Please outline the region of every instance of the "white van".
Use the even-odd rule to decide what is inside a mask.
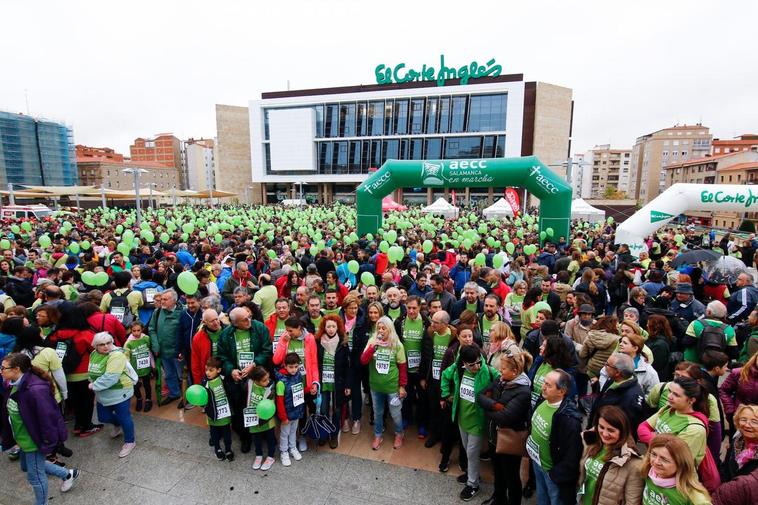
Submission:
[[[3,206],[0,215],[3,219],[12,218],[23,218],[32,217],[38,219],[52,215],[52,210],[44,205],[38,204],[36,205],[13,205]]]

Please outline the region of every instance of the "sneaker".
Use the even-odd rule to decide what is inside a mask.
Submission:
[[[491,453],[492,453],[491,449],[489,449],[482,453],[481,452],[479,457],[480,461],[490,461],[491,459]]]
[[[272,457],[267,457],[265,461],[263,463],[260,469],[264,471],[270,470],[273,465],[275,461],[276,460]]]
[[[329,440],[329,445],[331,449],[335,449],[338,447],[339,443],[339,438],[337,435],[333,435]]]
[[[218,460],[221,461],[225,460],[225,456],[223,451],[221,449],[217,449],[216,451],[215,449],[215,454]]]
[[[439,472],[444,473],[448,472],[449,468],[449,463],[447,462],[441,462],[438,467],[439,471]]]
[[[468,480],[468,478],[467,473],[463,473],[456,478],[457,482],[461,484],[466,484]]]
[[[394,438],[393,449],[398,449],[402,447],[404,438],[404,433],[396,433]]]
[[[308,449],[307,440],[303,437],[298,440],[298,450],[301,452],[306,452]]]
[[[119,458],[124,458],[128,456],[136,446],[136,443],[132,442],[133,443],[125,443],[119,453]]]
[[[143,412],[147,413],[148,412],[152,409],[153,405],[153,404],[152,400],[147,400],[145,401],[145,405],[143,411]]]
[[[185,403],[184,399],[181,399],[177,405],[176,408],[179,409],[184,409],[185,407]]]
[[[241,445],[241,449],[240,449],[243,454],[246,454],[250,452],[252,447],[252,440],[247,439],[249,440],[246,440],[242,441]]]
[[[477,487],[472,487],[467,485],[461,492],[460,495],[460,499],[464,501],[469,501],[479,492],[479,488]]]
[[[419,426],[418,431],[418,439],[422,440],[427,438],[427,432],[425,427],[423,426]]]
[[[81,438],[86,438],[95,434],[102,430],[103,426],[104,425],[98,424],[100,425],[93,425],[93,427],[86,429],[81,430],[78,436]]]
[[[280,455],[280,459],[283,466],[287,467],[291,466],[291,462],[290,457],[288,452],[281,452]]]
[[[61,492],[66,492],[70,490],[73,486],[75,482],[79,477],[80,473],[78,469],[70,469],[67,479],[62,481],[61,488]]]
[[[292,457],[295,461],[299,461],[302,460],[302,456],[300,452],[296,448],[292,448],[289,452]]]
[[[374,438],[371,446],[373,450],[378,450],[384,439],[380,436],[375,436]]]
[[[12,447],[8,452],[8,456],[9,460],[14,461],[18,460],[20,457],[20,448],[17,446]]]
[[[123,434],[121,427],[117,425],[113,425],[110,434],[111,438],[116,438]]]
[[[235,457],[234,452],[231,450],[227,450],[225,453],[225,457],[227,461],[234,461]]]
[[[439,439],[439,438],[432,434],[432,435],[428,437],[424,443],[424,447],[428,448],[432,448],[433,447],[438,443]]]
[[[349,419],[345,419],[343,423],[342,429],[343,430],[341,431],[346,433],[350,431],[351,430],[350,421]]]
[[[356,435],[360,434],[361,428],[361,422],[362,421],[358,420],[353,422],[352,427],[352,432],[351,430],[352,435]]]
[[[143,400],[140,398],[136,400],[135,410],[138,412],[142,411],[143,409]]]
[[[195,408],[195,406],[189,403],[186,403],[184,406],[184,410],[187,411],[191,410]]]
[[[256,456],[256,457],[252,466],[253,471],[254,470],[258,470],[261,468],[263,460],[263,457],[261,456]]]

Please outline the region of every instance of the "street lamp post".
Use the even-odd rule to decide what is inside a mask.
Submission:
[[[9,205],[13,206],[14,204],[15,206],[15,198],[14,194],[13,183],[8,183],[9,197]]]
[[[101,201],[103,210],[106,210],[107,208],[106,200],[104,183],[101,183],[101,188],[100,186],[101,192]]]
[[[148,173],[148,171],[143,169],[137,168],[128,168],[121,171],[124,173],[129,173],[133,174],[134,178],[135,197],[136,209],[136,224],[139,229],[141,222],[141,208],[140,185],[140,177],[141,173]]]

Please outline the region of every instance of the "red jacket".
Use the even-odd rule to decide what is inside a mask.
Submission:
[[[122,323],[117,318],[111,314],[105,314],[97,312],[91,315],[87,320],[91,327],[94,333],[107,332],[114,338],[114,344],[122,348],[127,338],[126,330]]]
[[[389,259],[387,254],[383,252],[377,252],[375,260],[375,274],[381,276],[385,271],[389,263]]]
[[[212,354],[212,347],[210,338],[203,326],[193,337],[191,343],[191,371],[194,384],[201,384],[205,376],[205,365]]]
[[[496,287],[492,289],[492,292],[500,297],[500,303],[501,307],[504,304],[506,296],[510,293],[511,289],[503,282],[499,280],[499,283]]]
[[[95,333],[89,330],[59,329],[49,335],[49,340],[54,348],[58,341],[73,341],[75,350],[81,357],[79,364],[72,374],[85,374],[88,372],[89,360],[89,356],[94,349],[91,344]]]
[[[312,333],[306,333],[304,340],[305,363],[306,379],[306,384],[309,388],[315,383],[320,383],[319,376],[319,369],[317,349],[315,338]],[[272,359],[274,366],[283,366],[285,356],[288,352],[288,348],[289,340],[284,339],[280,339]]]
[[[277,279],[275,283],[275,287],[277,288],[278,296],[281,297],[290,298],[294,294],[292,291],[292,287],[287,284],[289,279],[287,275],[283,275]]]
[[[276,330],[277,318],[277,314],[273,313],[263,324],[268,328],[270,337],[273,343],[275,335]]]

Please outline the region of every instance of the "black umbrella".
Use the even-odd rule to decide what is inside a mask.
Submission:
[[[721,253],[708,249],[699,249],[695,250],[689,250],[678,255],[672,262],[672,265],[675,269],[684,264],[695,264],[699,262],[707,262],[714,261],[723,256]]]

